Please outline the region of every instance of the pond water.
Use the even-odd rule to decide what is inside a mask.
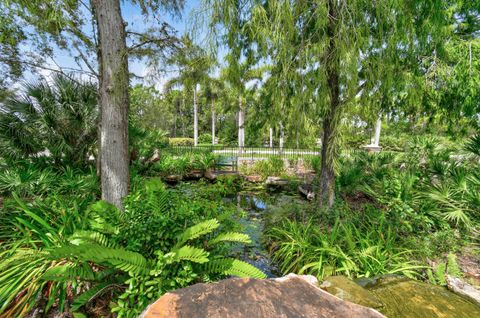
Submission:
[[[258,193],[252,192],[239,192],[236,197],[237,203],[237,207],[246,213],[245,217],[240,219],[240,223],[245,227],[245,233],[249,235],[252,242],[250,245],[244,247],[243,251],[241,253],[241,258],[245,261],[255,266],[264,272],[269,278],[276,277],[280,275],[279,271],[270,259],[269,254],[263,242],[264,216],[267,210],[267,202],[258,196]]]

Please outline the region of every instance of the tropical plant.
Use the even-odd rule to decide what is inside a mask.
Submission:
[[[61,75],[55,75],[51,83],[45,80],[24,85],[22,94],[6,99],[0,112],[0,139],[8,146],[2,149],[2,157],[15,159],[26,158],[43,155],[49,157],[51,161],[57,164],[63,163],[76,166],[82,166],[87,163],[88,155],[94,153],[92,148],[96,141],[97,135],[97,118],[98,114],[96,86],[92,83],[84,83],[74,78]]]
[[[24,314],[36,307],[47,312],[54,307],[59,311],[75,311],[108,289],[118,296],[114,311],[123,317],[136,317],[152,301],[168,290],[182,287],[194,282],[218,278],[227,275],[264,277],[263,273],[247,263],[229,258],[228,242],[248,244],[250,240],[247,235],[233,231],[230,224],[231,214],[229,210],[211,204],[210,200],[190,199],[187,204],[180,192],[167,190],[159,180],[153,179],[127,198],[124,212],[103,201],[97,202],[87,209],[86,205],[92,200],[63,202],[61,196],[28,204],[17,198],[2,215],[1,239],[0,284],[0,313],[11,316]]]
[[[283,273],[294,272],[302,274],[313,274],[320,278],[331,275],[342,274],[352,278],[359,277],[370,277],[382,274],[402,274],[409,277],[413,277],[417,275],[416,269],[422,268],[409,258],[411,251],[404,249],[400,249],[395,246],[395,236],[393,231],[384,225],[380,230],[376,227],[364,228],[357,227],[349,223],[342,223],[338,222],[330,229],[322,229],[311,220],[304,223],[295,221],[285,220],[279,225],[272,228],[266,233],[271,242],[273,260],[278,263]]]

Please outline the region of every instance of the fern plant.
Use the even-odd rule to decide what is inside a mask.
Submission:
[[[232,232],[211,236],[220,224],[215,218],[195,225],[185,230],[178,238],[177,243],[168,254],[158,250],[153,258],[146,258],[140,253],[129,251],[108,241],[107,234],[93,231],[84,231],[76,233],[72,236],[68,244],[48,250],[48,254],[51,259],[65,264],[46,271],[43,278],[49,281],[60,281],[78,284],[87,281],[97,283],[76,298],[73,309],[78,309],[101,291],[110,287],[105,284],[105,276],[112,280],[110,286],[116,286],[123,283],[129,287],[120,295],[113,310],[120,317],[137,317],[149,303],[155,300],[168,290],[183,287],[195,281],[202,275],[224,276],[229,275],[244,277],[265,278],[262,272],[251,265],[239,260],[218,256],[210,252],[215,245],[225,242],[232,242],[248,244],[250,240],[246,234]],[[199,238],[211,235],[204,248],[189,244]]]

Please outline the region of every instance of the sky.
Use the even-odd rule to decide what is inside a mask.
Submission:
[[[177,36],[181,36],[191,29],[190,25],[192,18],[192,14],[201,7],[200,0],[186,0],[184,8],[181,13],[181,16],[173,16],[169,13],[165,13],[161,15],[161,19],[169,24],[173,29],[177,31]],[[122,15],[125,21],[128,22],[128,29],[139,31],[144,31],[147,27],[145,20],[141,13],[140,8],[129,1],[122,1]],[[50,60],[45,63],[49,68],[58,69],[59,67],[74,68],[78,68],[77,64],[71,55],[68,51],[55,48],[54,53],[55,61]],[[132,60],[128,63],[130,72],[140,77],[146,77],[149,70],[145,60]],[[153,83],[151,79],[148,83],[154,85],[161,91],[164,83],[171,77],[175,75],[175,71],[163,74],[155,79]],[[50,70],[42,69],[37,72],[48,80],[52,76],[54,72]],[[25,76],[27,80],[33,78],[33,73]],[[135,83],[143,82],[142,80],[136,79],[132,81]],[[84,75],[85,80],[89,77]],[[29,50],[28,46],[26,49]]]

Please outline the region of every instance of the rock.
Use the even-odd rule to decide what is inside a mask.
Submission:
[[[348,301],[364,306],[374,308],[381,308],[383,305],[376,296],[375,296],[370,292],[353,281],[344,276],[332,276],[325,279],[320,286],[321,288],[325,290],[331,294],[336,296],[344,300]]]
[[[271,318],[275,317],[290,318],[306,317],[311,318],[357,317],[368,318],[385,317],[375,310],[348,302],[342,300],[324,291],[317,286],[316,278],[312,276],[299,276],[291,274],[279,279],[271,279],[263,280],[232,278],[209,284],[198,284],[171,292],[164,295],[156,302],[147,308],[141,317],[146,318],[198,318],[202,317],[215,318]]]
[[[199,170],[191,170],[185,175],[185,179],[190,180],[198,180],[203,176],[203,172]]]
[[[369,145],[362,146],[362,148],[371,153],[373,153],[380,152],[382,148],[381,146],[371,144]]]
[[[368,289],[371,292],[384,304],[380,311],[388,317],[405,318],[444,318],[465,318],[480,317],[480,306],[463,297],[451,292],[445,288],[440,286],[428,284],[404,278],[395,277],[391,277],[379,278],[376,285]]]
[[[248,175],[244,177],[246,178],[245,179],[249,182],[256,183],[260,183],[262,181],[262,177],[259,175]]]
[[[298,191],[303,195],[309,200],[313,200],[315,196],[315,194],[314,192],[311,184],[310,184],[305,183],[298,186]]]
[[[269,176],[265,181],[265,184],[271,186],[275,186],[280,187],[287,186],[289,182],[289,180],[280,178],[280,177]]]
[[[209,170],[206,170],[204,174],[204,178],[205,178],[211,181],[215,181],[217,178],[217,174],[213,171],[211,169],[207,169]]]
[[[160,151],[157,149],[155,149],[153,155],[149,158],[145,160],[145,157],[144,160],[144,164],[149,165],[154,163],[160,160],[161,156]]]
[[[446,279],[448,289],[452,291],[457,294],[464,296],[472,300],[478,304],[480,305],[480,290],[479,290],[475,288],[471,285],[461,280],[461,279],[446,275],[445,279]]]
[[[173,175],[168,175],[164,178],[166,182],[171,183],[175,183],[179,182],[182,178],[182,176],[178,175],[171,174]]]

